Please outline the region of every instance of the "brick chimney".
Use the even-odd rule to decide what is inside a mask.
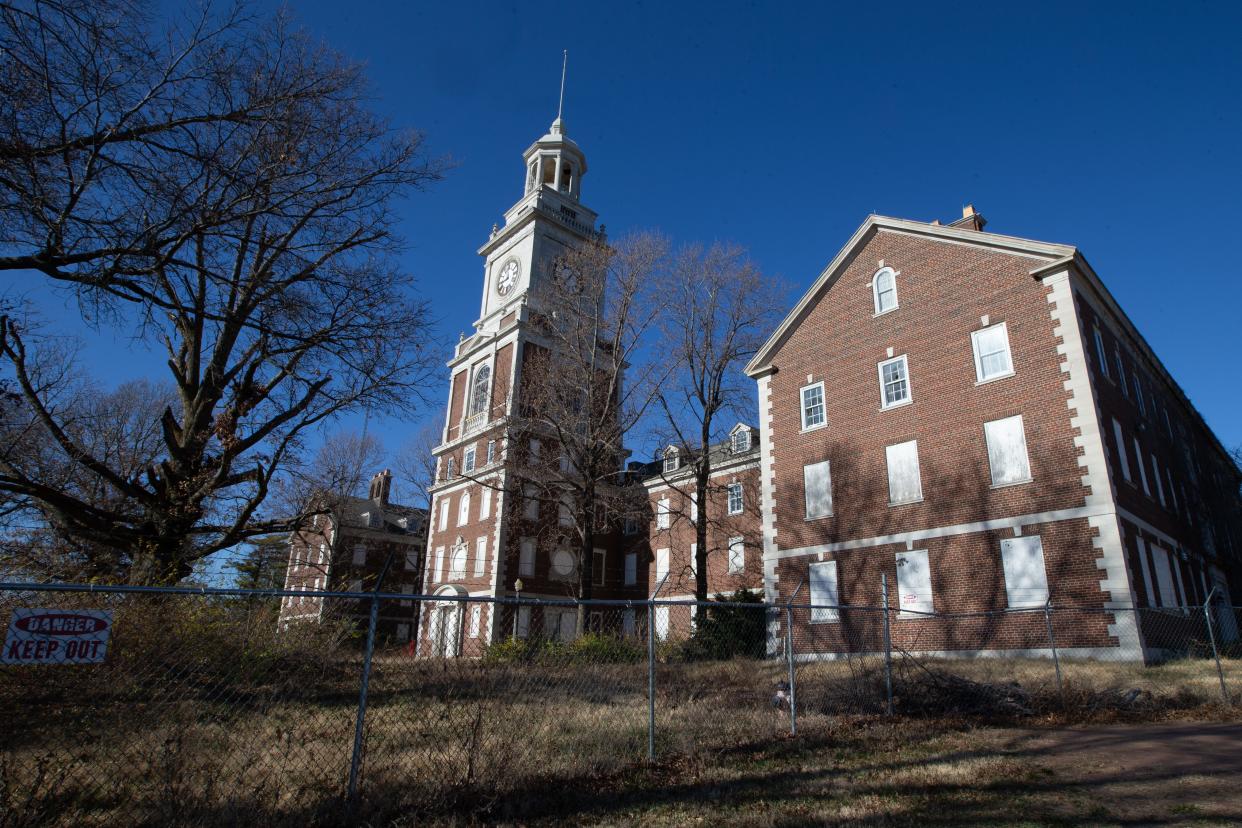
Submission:
[[[969,229],[977,231],[982,231],[987,222],[983,215],[975,210],[971,203],[963,207],[963,211],[962,218],[949,224],[948,226]]]
[[[390,470],[386,469],[373,476],[370,482],[369,493],[369,499],[376,502],[381,505],[387,505],[389,500],[392,476]]]

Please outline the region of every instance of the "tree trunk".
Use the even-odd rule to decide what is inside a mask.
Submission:
[[[708,480],[710,469],[708,462],[704,458],[696,468],[695,495],[697,504],[695,526],[696,547],[695,558],[695,600],[702,602],[707,601],[709,587],[707,565],[708,554],[707,511],[708,507],[707,498]],[[711,449],[705,447],[705,452]]]

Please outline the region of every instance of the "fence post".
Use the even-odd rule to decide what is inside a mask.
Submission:
[[[1218,587],[1213,586],[1206,599],[1203,608],[1210,641],[1220,683],[1222,698],[1225,703],[1229,705],[1230,701],[1214,634],[1211,613],[1211,602]]]
[[[894,711],[893,706],[891,643],[887,574],[882,572],[881,588],[882,593],[884,647],[886,696],[886,714],[892,716]]]
[[[648,699],[648,761],[654,761],[655,757],[655,614],[655,600],[668,577],[667,572],[657,585],[648,602]]]
[[[359,699],[348,784],[348,799],[351,803],[356,800],[358,780],[361,763],[369,681],[379,609],[379,598],[373,595],[371,599],[371,607]]]
[[[1044,611],[1049,642],[1056,675],[1058,693],[1064,704],[1064,696],[1062,678],[1062,674],[1059,665],[1059,658],[1054,635],[1054,630],[1052,620],[1052,609],[1050,597],[1045,604]]]
[[[797,735],[796,690],[796,683],[792,605],[805,581],[804,577],[786,603],[786,626],[786,646],[789,681],[790,729],[791,735]]]

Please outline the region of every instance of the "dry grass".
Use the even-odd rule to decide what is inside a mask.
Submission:
[[[950,801],[985,816],[1000,793],[989,780],[1025,780],[1032,770],[1003,755],[965,755],[978,717],[883,718],[883,660],[875,658],[798,665],[799,739],[788,739],[788,713],[772,706],[773,689],[787,676],[783,664],[767,661],[659,664],[657,675],[657,748],[662,764],[647,768],[647,674],[645,665],[539,664],[416,661],[393,655],[377,656],[371,683],[360,803],[352,814],[343,805],[355,724],[358,660],[344,651],[336,663],[299,675],[279,666],[245,684],[220,680],[220,664],[166,661],[125,677],[125,692],[106,693],[108,671],[58,690],[56,667],[37,681],[10,668],[0,671],[0,703],[21,713],[0,737],[0,826],[31,824],[297,824],[353,821],[510,819],[558,821],[589,813],[600,798],[613,802],[599,819],[672,824],[698,808],[719,806],[712,785],[738,794],[748,804],[737,820],[796,819],[809,802],[839,822],[902,821]],[[1125,717],[1219,714],[1214,664],[1201,660],[1153,666],[1065,663],[1066,700],[1057,693],[1051,662],[1035,660],[969,660],[915,664],[899,658],[895,675],[897,702],[939,691],[927,675],[950,674],[991,685],[1017,681],[1039,703],[1039,722]],[[783,810],[769,814],[753,787],[773,772],[794,787]],[[1118,707],[1097,704],[1134,688],[1142,703]],[[1242,665],[1229,662],[1231,684],[1242,697]],[[822,768],[854,769],[825,783]],[[821,768],[818,776],[798,771],[799,763]],[[38,686],[41,703],[28,703],[30,688]],[[694,808],[677,800],[683,788]]]

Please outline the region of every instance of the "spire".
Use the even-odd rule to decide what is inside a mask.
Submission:
[[[563,51],[563,65],[557,116],[551,127],[552,134],[562,134],[564,129],[562,116],[563,114],[563,107],[565,83],[567,70],[567,49]]]

